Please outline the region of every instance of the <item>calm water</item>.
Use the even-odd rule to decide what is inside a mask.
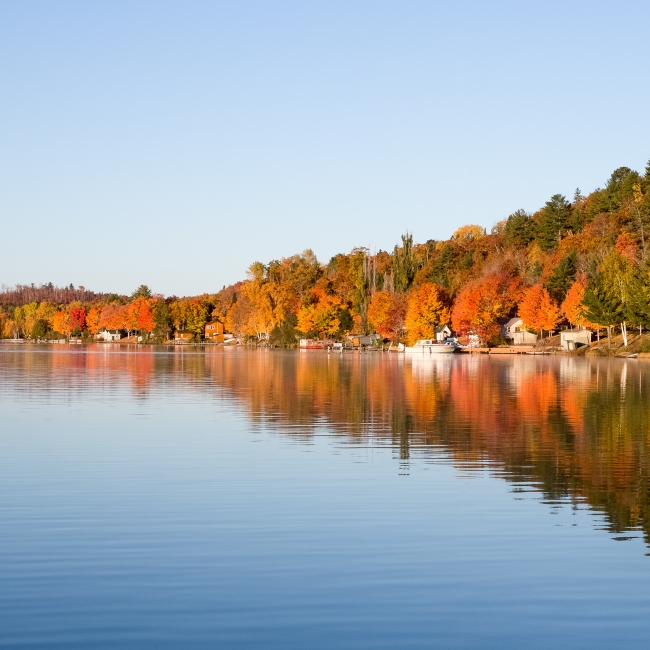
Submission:
[[[582,648],[645,647],[650,637],[650,362],[529,357],[456,356],[437,360],[406,360],[395,355],[362,355],[210,349],[124,351],[64,346],[41,349],[3,345],[0,354],[0,648]]]

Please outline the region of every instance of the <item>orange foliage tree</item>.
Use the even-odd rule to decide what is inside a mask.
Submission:
[[[101,307],[96,305],[90,308],[86,316],[86,326],[90,334],[96,335],[100,330],[99,323],[102,311]]]
[[[126,312],[125,324],[127,325],[126,330],[132,330],[145,331],[149,333],[155,328],[154,317],[154,311],[156,300],[142,296],[133,300],[127,307]]]
[[[105,306],[102,310],[98,325],[99,329],[114,330],[120,330],[124,328],[124,323],[125,307],[117,303],[112,303]]]
[[[409,298],[405,321],[408,343],[412,346],[418,339],[433,339],[435,335],[435,330],[438,325],[448,323],[450,314],[447,295],[444,289],[433,283],[425,283],[412,290]]]
[[[467,285],[461,290],[457,297],[452,310],[452,327],[459,335],[477,334],[483,343],[500,332],[498,319],[509,315],[516,304],[518,298],[520,286],[518,280],[505,273],[493,272],[481,279]]]
[[[368,319],[376,331],[384,338],[392,340],[401,335],[404,325],[406,310],[406,303],[405,296],[401,294],[392,293],[386,290],[375,292],[370,302],[368,308]]]
[[[66,336],[70,334],[69,314],[65,311],[58,311],[54,316],[52,325],[54,331]]]
[[[305,334],[313,332],[319,335],[332,335],[338,332],[341,326],[341,313],[346,306],[339,297],[330,295],[321,289],[315,288],[309,292],[303,305],[298,309],[296,330]]]
[[[524,291],[522,299],[519,305],[519,315],[525,326],[541,333],[545,330],[550,332],[555,329],[561,317],[560,311],[556,303],[545,288],[541,284],[537,284]]]
[[[586,277],[580,275],[569,289],[565,299],[561,305],[561,311],[564,316],[572,326],[577,325],[578,327],[591,328],[596,326],[589,322],[585,316],[585,307],[583,302],[587,285]]]

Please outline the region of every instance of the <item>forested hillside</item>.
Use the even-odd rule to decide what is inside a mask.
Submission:
[[[650,162],[644,176],[626,167],[615,170],[603,188],[584,196],[578,189],[570,200],[557,193],[533,214],[518,209],[487,232],[476,224],[460,227],[449,240],[415,243],[407,232],[392,251],[372,252],[363,248],[336,255],[323,265],[311,251],[278,260],[252,263],[244,280],[213,294],[187,298],[155,296],[143,285],[131,297],[93,294],[84,289],[22,286],[0,292],[0,330],[4,337],[58,338],[71,335],[91,335],[108,328],[142,335],[144,340],[161,341],[170,338],[175,330],[189,331],[199,341],[209,320],[220,320],[229,332],[248,339],[267,340],[273,344],[292,345],[298,337],[340,338],[349,333],[378,332],[384,339],[413,341],[431,337],[438,324],[448,323],[461,338],[475,333],[484,343],[498,341],[498,318],[519,315],[531,331],[550,333],[563,326],[609,329],[616,326],[626,337],[627,327],[650,329]]]

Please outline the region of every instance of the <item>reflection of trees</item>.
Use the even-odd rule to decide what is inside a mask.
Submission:
[[[3,352],[1,383],[20,387],[21,392],[63,387],[70,393],[101,389],[106,395],[127,389],[141,399],[173,392],[223,396],[246,412],[256,427],[271,429],[306,441],[321,430],[345,442],[393,445],[402,460],[442,451],[463,469],[489,467],[493,473],[515,483],[536,486],[549,500],[568,499],[585,502],[605,514],[611,531],[640,527],[650,540],[650,475],[649,450],[650,422],[650,367],[633,361],[514,357],[502,358],[471,356],[425,360],[377,354],[358,355],[213,349],[164,352],[149,348],[134,353],[86,352],[63,346],[58,354]]]

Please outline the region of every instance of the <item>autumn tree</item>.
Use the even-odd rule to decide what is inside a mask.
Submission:
[[[405,328],[407,332],[408,342],[411,346],[419,339],[434,339],[436,327],[441,324],[446,324],[449,320],[450,315],[448,298],[444,289],[432,283],[426,283],[412,290],[409,298],[405,321]]]
[[[342,300],[337,296],[330,295],[319,289],[313,289],[306,295],[302,305],[297,314],[297,322],[296,329],[306,335],[330,336],[341,333],[342,315],[346,307]]]
[[[86,326],[86,308],[81,305],[77,304],[72,306],[69,312],[69,326],[70,333],[76,336],[79,336]]]
[[[487,274],[484,278],[468,284],[461,290],[456,298],[452,311],[452,328],[461,335],[475,334],[484,342],[499,334],[500,328],[497,319],[510,315],[517,302],[519,291],[519,281],[511,276],[504,273],[494,273]]]
[[[575,325],[586,328],[591,328],[593,324],[589,322],[585,315],[586,309],[583,303],[587,284],[586,279],[584,275],[580,275],[570,287],[560,308],[562,313],[572,327]]]
[[[86,318],[86,326],[90,334],[95,335],[99,333],[100,329],[99,324],[101,316],[102,308],[100,305],[93,305],[88,311]]]
[[[368,319],[370,323],[381,336],[390,340],[393,340],[400,337],[404,329],[407,303],[407,297],[403,294],[399,294],[393,293],[387,290],[383,290],[375,293],[369,304],[368,311]]]
[[[125,329],[124,324],[124,317],[125,307],[119,303],[113,301],[112,303],[105,305],[102,309],[98,325],[99,331],[104,330],[120,330]]]
[[[556,303],[545,288],[540,283],[525,290],[518,307],[519,315],[525,326],[539,332],[543,337],[543,331],[545,330],[550,332],[554,331],[561,317],[560,311]]]
[[[68,336],[71,332],[70,328],[69,315],[65,310],[60,310],[54,315],[53,320],[53,330],[61,335]]]

